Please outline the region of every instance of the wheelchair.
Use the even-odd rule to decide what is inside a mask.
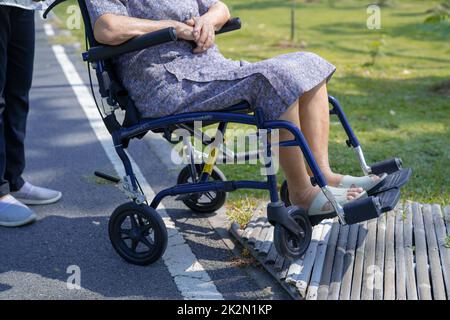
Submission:
[[[330,114],[337,116],[348,137],[347,145],[355,151],[364,175],[388,173],[388,177],[375,189],[368,192],[369,196],[343,205],[339,204],[327,185],[327,181],[318,166],[302,132],[290,122],[278,120],[264,120],[263,111],[252,107],[245,101],[218,111],[177,114],[155,119],[145,119],[141,117],[132,100],[118,78],[113,67],[112,59],[121,55],[177,40],[177,35],[172,27],[137,37],[119,46],[100,45],[95,39],[85,1],[78,0],[86,31],[86,50],[81,57],[88,65],[92,91],[95,99],[90,67],[94,68],[98,82],[100,95],[108,105],[102,109],[96,104],[105,125],[111,135],[115,149],[124,166],[126,176],[121,179],[99,172],[94,174],[118,184],[130,201],[116,208],[109,219],[109,235],[113,248],[127,262],[138,265],[148,265],[155,262],[163,255],[167,245],[168,237],[166,226],[156,210],[164,197],[175,196],[192,210],[201,213],[213,213],[225,204],[227,193],[240,189],[252,189],[269,190],[270,202],[267,207],[267,219],[274,227],[274,245],[279,254],[289,259],[301,258],[311,242],[312,228],[323,220],[337,216],[341,224],[353,224],[377,218],[385,212],[394,209],[400,198],[400,188],[408,182],[412,172],[410,168],[403,168],[401,159],[395,158],[369,165],[366,161],[359,141],[352,129],[337,98],[329,96]],[[218,125],[216,139],[224,138],[228,123],[249,125],[264,130],[270,136],[273,130],[284,129],[292,133],[294,139],[277,143],[279,147],[299,147],[312,173],[311,183],[318,186],[332,205],[334,213],[328,215],[310,216],[302,207],[290,206],[287,182],[283,183],[279,194],[277,188],[277,175],[272,172],[268,173],[265,181],[227,181],[222,172],[215,166],[219,150],[215,146],[204,163],[195,164],[190,139],[182,139],[189,149],[190,162],[180,173],[176,185],[158,193],[149,205],[133,171],[132,165],[125,151],[131,140],[142,137],[150,131],[162,134],[169,142],[175,143],[171,134],[180,127],[195,135],[194,121]],[[229,32],[242,28],[240,18],[233,18],[217,34]],[[273,145],[270,141],[265,147],[264,154],[266,168],[271,166]],[[49,6],[43,18],[56,6],[66,0],[57,0]],[[119,121],[115,113],[120,107],[125,113],[123,121]]]

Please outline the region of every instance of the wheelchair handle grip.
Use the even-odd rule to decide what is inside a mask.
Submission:
[[[47,19],[48,13],[49,15],[50,11],[52,11],[53,8],[62,3],[68,0],[57,0],[55,1],[49,5],[47,9],[44,11],[43,16],[44,19]]]
[[[146,34],[132,39],[120,45],[116,46],[110,46],[106,45],[102,46],[97,46],[90,48],[87,52],[83,53],[83,60],[85,61],[92,62],[109,59],[117,56],[132,52],[143,50],[143,49],[177,40],[176,32],[174,28],[170,27]]]
[[[239,18],[232,18],[218,31],[216,32],[216,36],[217,35],[233,31],[241,29],[242,25],[241,19]]]

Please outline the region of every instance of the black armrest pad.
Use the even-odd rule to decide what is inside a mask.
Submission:
[[[94,62],[100,60],[104,60],[128,53],[142,50],[146,48],[154,46],[173,41],[177,39],[176,33],[174,28],[166,28],[134,38],[120,45],[116,46],[108,46],[106,45],[93,47],[83,54],[83,60],[85,61]]]
[[[229,32],[241,29],[242,25],[240,18],[232,18],[234,19],[230,19],[220,30],[216,32],[216,34],[220,34]]]

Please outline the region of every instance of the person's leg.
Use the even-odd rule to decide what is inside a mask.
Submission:
[[[11,191],[17,191],[25,184],[22,176],[25,166],[25,160],[24,143],[26,128],[26,124],[29,106],[29,92],[31,87],[33,67],[35,38],[34,29],[34,12],[13,7],[11,17],[11,29],[15,32],[11,32],[10,40],[8,44],[8,57],[6,83],[4,92],[6,107],[4,113],[4,118],[6,146],[6,166],[5,177],[9,182]]]
[[[31,204],[35,205],[44,204],[50,204],[59,200],[62,196],[61,192],[40,187],[35,186],[23,180],[22,176],[25,166],[25,160],[24,143],[26,131],[26,124],[29,106],[29,93],[31,86],[33,72],[35,39],[34,16],[34,11],[26,10],[14,7],[11,11],[11,34],[8,45],[8,56],[6,82],[4,95],[6,107],[4,113],[4,134],[5,138],[6,162],[5,179],[8,180],[11,193],[16,199],[25,204]]]
[[[298,147],[280,147],[280,153],[279,160],[289,186],[289,194],[291,203],[298,205],[304,208],[308,208],[320,190],[318,187],[313,187],[310,180],[302,153]],[[289,121],[301,129],[299,118],[299,101],[297,101],[279,118],[281,120]],[[347,199],[351,200],[359,195],[363,191],[360,187],[354,189],[350,189],[347,195]],[[280,141],[285,141],[292,140],[293,138],[292,134],[286,130],[282,129],[280,131]],[[312,121],[316,119],[311,119]]]
[[[6,167],[5,140],[4,131],[4,116],[6,105],[5,106],[4,90],[6,82],[7,58],[7,50],[10,31],[10,19],[9,17],[10,7],[6,6],[0,6],[0,198],[5,196],[10,193],[8,181],[4,178]]]
[[[7,115],[8,109],[6,101],[7,89],[6,90],[7,80],[12,76],[7,74],[8,64],[8,47],[13,29],[11,27],[11,12],[12,8],[8,6],[0,6],[0,226],[13,227],[18,227],[30,223],[36,219],[36,215],[26,206],[10,195],[10,187],[5,175],[7,171],[8,164],[6,148],[8,138],[5,133],[8,125],[8,119]]]
[[[302,131],[309,144],[311,149],[320,168],[324,174],[330,186],[338,186],[343,177],[341,174],[337,174],[332,171],[329,162],[329,151],[328,153],[330,119],[327,87],[325,82],[322,83],[303,95],[299,101],[299,114]],[[312,175],[310,171],[308,171],[310,175]],[[374,180],[379,178],[374,177]]]

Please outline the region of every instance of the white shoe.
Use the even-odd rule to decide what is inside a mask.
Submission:
[[[10,195],[7,195],[0,200],[0,226],[9,227],[17,227],[25,225],[35,221],[37,217],[35,213],[25,205]]]
[[[27,205],[36,205],[51,204],[57,202],[62,196],[61,192],[41,187],[35,186],[27,182],[26,182],[19,191],[13,192],[10,194],[13,196],[19,201]]]

